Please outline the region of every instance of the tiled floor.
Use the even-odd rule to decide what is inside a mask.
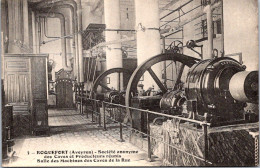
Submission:
[[[123,133],[124,142],[119,142],[119,129],[118,124],[115,123],[107,125],[108,130],[104,131],[96,123],[92,123],[90,116],[87,119],[86,115],[81,115],[77,112],[73,110],[49,110],[49,114],[50,136],[46,137],[41,137],[37,136],[24,138],[15,140],[16,145],[13,147],[16,152],[13,162],[10,163],[6,166],[39,166],[43,167],[52,166],[161,166],[161,161],[157,158],[153,158],[153,162],[147,161],[147,152],[140,150],[128,141],[129,130],[125,127]],[[67,154],[39,154],[40,151],[67,151]],[[94,153],[91,154],[74,155],[68,154],[74,150],[80,152],[89,151]],[[120,151],[137,151],[137,153],[129,153],[121,154]],[[109,149],[111,154],[100,154],[99,149],[106,153]],[[123,162],[121,158],[130,159],[128,162]],[[52,157],[52,159],[46,158],[44,159],[44,155]],[[62,159],[56,157],[75,157],[73,158],[66,158]],[[86,158],[88,157],[97,157],[106,157],[104,158]],[[50,162],[54,159],[60,162]],[[83,162],[76,162],[76,160],[81,161]],[[83,156],[84,158],[77,158]],[[114,161],[110,160],[111,157]],[[117,158],[112,158],[114,156]],[[67,161],[69,162],[62,162]]]
[[[48,121],[49,119],[49,125],[50,127],[55,126],[66,126],[73,125],[84,124],[89,123],[90,120],[88,119],[86,115],[82,115],[77,112],[74,110],[63,110],[49,109],[49,116]]]

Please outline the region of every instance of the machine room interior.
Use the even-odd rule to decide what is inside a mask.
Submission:
[[[102,144],[109,143],[101,139],[115,136],[120,142],[111,143],[116,149],[132,148],[148,154],[133,159],[133,165],[174,166],[247,166],[257,165],[256,153],[259,131],[258,78],[258,13],[257,0],[106,0],[1,0],[2,96],[2,157],[5,164],[11,166],[19,165],[24,158],[29,160],[28,166],[42,165],[47,163],[34,163],[34,158],[27,156],[26,149],[35,151],[40,143],[49,150],[53,148],[61,149],[63,145],[70,150],[69,144],[75,144],[76,149],[91,147],[97,149],[95,138]],[[85,138],[96,145],[91,146],[84,142]],[[162,143],[156,139],[164,139]],[[147,162],[138,162],[139,159]],[[107,130],[108,136],[103,130]],[[63,163],[69,165],[74,163]]]

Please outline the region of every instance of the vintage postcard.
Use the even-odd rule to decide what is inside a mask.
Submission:
[[[259,55],[258,0],[252,0],[1,0],[1,72],[2,130],[2,167],[49,167],[136,166],[207,167],[246,167],[259,166],[259,112],[258,87]]]

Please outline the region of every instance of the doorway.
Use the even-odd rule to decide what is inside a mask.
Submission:
[[[65,108],[67,109],[75,107],[73,105],[73,84],[71,79],[65,78],[61,78],[56,81],[56,107],[59,108]]]

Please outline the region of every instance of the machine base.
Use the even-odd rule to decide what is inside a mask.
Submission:
[[[151,148],[152,148],[153,154],[163,159],[164,166],[201,166],[205,165],[205,162],[196,158],[197,157],[190,156],[167,145],[168,143],[188,153],[199,157],[204,158],[205,154],[204,135],[203,130],[198,128],[193,127],[191,124],[183,123],[179,123],[173,120],[169,120],[160,125],[155,125],[151,124],[151,136],[157,138],[152,140]],[[243,124],[210,128],[208,130],[208,160],[213,164],[208,166],[255,166],[255,142],[253,137],[248,132],[254,131],[258,131],[258,123],[246,123],[248,124]],[[162,141],[167,143],[162,143]]]

